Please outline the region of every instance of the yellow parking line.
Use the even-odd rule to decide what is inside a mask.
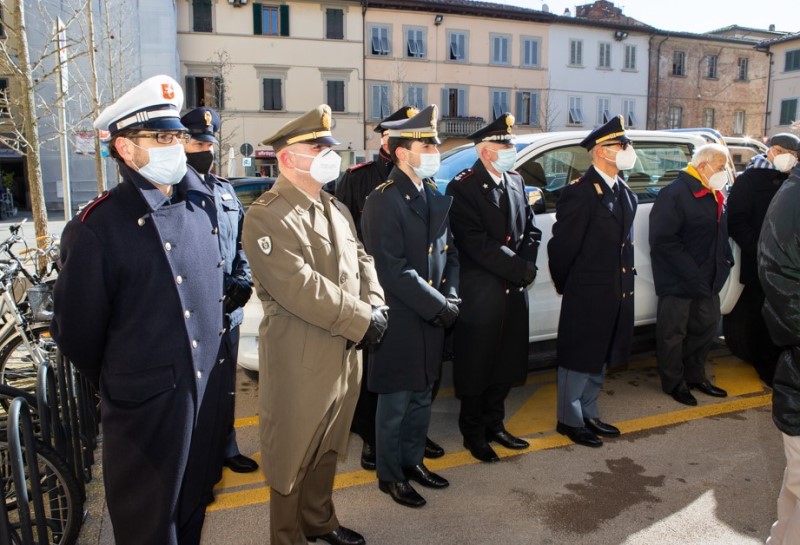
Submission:
[[[518,436],[524,436],[555,429],[556,422],[557,387],[555,383],[541,385],[536,391],[511,418],[506,421],[506,428],[512,434]]]
[[[772,396],[769,392],[761,395],[746,397],[634,419],[617,423],[621,431],[626,434],[658,428],[708,417],[771,405]],[[218,493],[216,501],[209,506],[209,511],[215,511],[265,503],[269,501],[269,486],[259,486],[244,490]],[[499,457],[505,458],[548,449],[569,446],[573,444],[568,438],[557,434],[552,434],[547,436],[530,439],[530,446],[526,449],[518,451],[509,450],[501,447],[496,448]],[[438,471],[478,463],[467,451],[459,451],[435,460],[426,460],[426,464],[431,470]],[[347,488],[376,482],[375,473],[361,470],[336,475],[334,489]]]
[[[715,384],[727,391],[730,397],[734,397],[763,391],[763,386],[754,368],[750,365],[732,355],[726,354],[711,358],[714,370]]]

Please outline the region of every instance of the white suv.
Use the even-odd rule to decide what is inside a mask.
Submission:
[[[518,154],[516,168],[524,179],[530,202],[536,214],[537,225],[543,232],[537,263],[539,272],[533,285],[529,286],[530,302],[529,342],[538,344],[555,339],[562,299],[556,292],[550,277],[546,249],[555,219],[555,205],[563,187],[586,171],[591,163],[589,153],[579,145],[589,131],[569,131],[518,136],[516,142]],[[627,134],[633,142],[638,157],[634,168],[623,173],[630,188],[637,194],[639,205],[634,224],[634,243],[637,274],[635,282],[635,326],[655,324],[657,300],[655,293],[649,251],[649,213],[658,191],[674,179],[690,160],[694,149],[706,143],[700,136],[690,133],[629,130]],[[245,309],[245,320],[242,326],[238,364],[247,369],[258,370],[257,336],[261,313],[260,304],[254,297]],[[466,145],[444,153],[441,167],[436,176],[436,184],[442,192],[453,176],[476,161],[474,146]],[[725,314],[732,309],[741,292],[737,264],[720,295],[722,309]]]

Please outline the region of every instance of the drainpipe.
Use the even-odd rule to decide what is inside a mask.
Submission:
[[[367,104],[366,94],[367,96],[366,77],[366,55],[364,49],[366,42],[367,44],[366,29],[366,13],[369,0],[362,0],[362,121],[362,148],[365,154],[364,158],[365,162],[369,160],[367,152],[366,110]]]
[[[667,35],[659,44],[657,48],[656,81],[656,91],[654,126],[651,128],[657,131],[658,127],[660,97],[660,62],[662,45],[670,38]],[[650,40],[652,44],[653,37],[651,35]]]
[[[765,107],[765,120],[763,134],[765,138],[768,134],[770,129],[771,97],[770,95],[771,91],[771,84],[773,65],[773,52],[768,50],[765,52],[768,56],[768,66],[767,85]]]

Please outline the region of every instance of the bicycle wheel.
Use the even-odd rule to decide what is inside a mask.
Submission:
[[[36,535],[37,529],[35,523],[33,529],[35,542],[40,543],[46,542],[61,545],[72,545],[76,543],[83,520],[83,505],[78,482],[66,463],[52,448],[37,440],[36,445],[40,484],[42,490],[48,541]],[[21,543],[17,496],[12,476],[6,432],[0,433],[0,481],[14,543]],[[32,500],[28,505],[32,518],[34,509]],[[28,494],[30,500],[31,484],[27,483]]]
[[[23,341],[23,337],[16,332],[0,346],[0,382],[27,392],[34,393],[37,380],[38,367]],[[40,347],[40,340],[50,338],[49,325],[41,323],[30,326],[31,340],[36,347]]]

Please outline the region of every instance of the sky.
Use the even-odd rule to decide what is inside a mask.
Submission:
[[[766,29],[774,23],[778,31],[800,32],[800,3],[795,0],[612,0],[615,6],[623,9],[623,14],[660,29],[667,30],[701,33],[732,25]],[[542,11],[543,4],[547,4],[551,13],[562,15],[567,7],[574,16],[576,6],[590,3],[594,0],[579,1],[549,0],[487,0],[494,2],[525,7]]]

